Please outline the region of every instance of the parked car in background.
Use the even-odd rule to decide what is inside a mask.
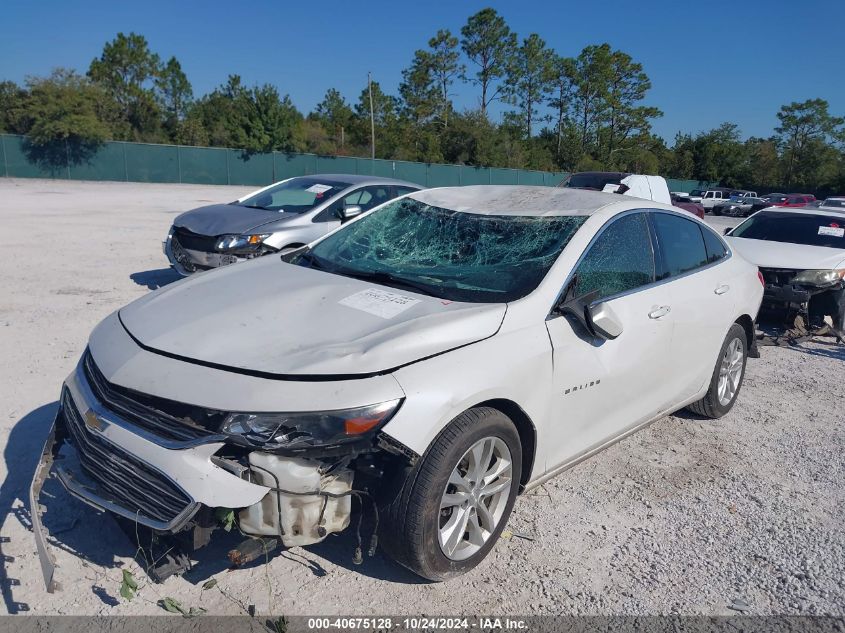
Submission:
[[[770,194],[763,197],[768,199],[772,206],[790,208],[796,208],[803,207],[812,202],[815,201],[815,196],[808,194]]]
[[[697,203],[701,203],[703,195],[706,193],[706,190],[698,189],[694,189],[689,192],[689,196],[692,201]]]
[[[710,419],[727,415],[739,395],[763,290],[756,268],[737,254],[705,223],[668,205],[594,191],[520,186],[471,186],[423,190],[387,203],[293,254],[262,258],[154,291],[109,316],[97,326],[79,363],[62,387],[60,406],[31,491],[33,530],[47,580],[54,578],[37,495],[52,458],[58,480],[84,503],[127,519],[135,530],[152,530],[171,559],[190,561],[180,548],[209,542],[219,507],[249,540],[229,555],[235,561],[261,556],[277,545],[292,547],[319,542],[349,526],[353,495],[363,515],[365,538],[377,525],[384,550],[403,565],[429,580],[446,580],[471,570],[488,555],[505,527],[517,497],[651,422],[685,406]],[[361,523],[353,559],[362,562]]]
[[[163,244],[163,249],[172,267],[182,275],[242,261],[270,253],[293,250],[325,235],[338,227],[341,223],[394,198],[421,189],[417,184],[394,179],[344,174],[323,174],[291,178],[261,189],[231,203],[206,206],[179,215],[175,220]]]
[[[845,197],[829,197],[820,202],[819,207],[826,209],[845,209]]]
[[[712,207],[712,211],[714,215],[723,215],[725,210],[731,205],[740,203],[748,198],[754,198],[757,196],[756,192],[744,190],[729,190],[727,199],[724,199],[715,201]]]
[[[746,217],[761,209],[772,206],[771,202],[766,198],[761,197],[743,196],[735,199],[731,199],[727,205],[720,207],[720,211],[722,215],[737,217]]]
[[[834,327],[841,331],[845,317],[845,209],[824,208],[812,209],[767,208],[758,212],[728,233],[727,241],[733,249],[758,266],[765,281],[764,308],[786,310],[787,321],[800,313],[810,325],[820,325],[825,316],[830,317]]]
[[[705,211],[711,211],[717,203],[721,204],[723,202],[729,200],[731,191],[731,189],[725,188],[713,188],[704,192],[701,202],[705,209]]]
[[[666,180],[662,177],[658,176],[635,174],[624,172],[578,172],[569,175],[565,180],[558,184],[558,187],[585,189],[610,193],[616,193],[667,204],[671,204],[671,198]]]
[[[704,207],[699,203],[693,202],[688,195],[675,192],[671,194],[672,205],[693,214],[703,220],[705,215]]]

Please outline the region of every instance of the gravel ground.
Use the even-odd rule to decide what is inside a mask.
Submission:
[[[500,541],[486,562],[468,575],[444,584],[426,584],[380,555],[355,568],[351,563],[353,539],[346,533],[317,546],[275,554],[268,564],[227,572],[223,553],[238,540],[228,535],[198,555],[201,564],[186,575],[156,586],[143,579],[132,559],[134,548],[110,517],[97,514],[50,484],[43,499],[64,590],[49,597],[43,588],[31,532],[27,492],[43,438],[54,413],[60,384],[75,364],[93,326],[116,308],[173,279],[159,245],[175,213],[207,203],[234,199],[247,190],[232,187],[14,180],[0,178],[0,223],[5,237],[0,296],[0,436],[4,451],[0,497],[0,534],[5,570],[0,573],[5,610],[12,613],[121,615],[163,612],[157,601],[167,596],[217,614],[234,614],[253,603],[261,613],[316,614],[731,614],[734,600],[743,600],[752,614],[845,614],[845,514],[843,409],[845,346],[806,344],[794,349],[762,348],[762,359],[750,361],[743,390],[733,411],[721,421],[702,421],[681,413],[661,420],[518,500],[508,529],[514,535]],[[135,570],[142,583],[137,598],[129,603],[118,596],[122,568]],[[203,592],[202,584],[213,576],[218,586]],[[722,227],[736,222],[720,217],[712,222]]]

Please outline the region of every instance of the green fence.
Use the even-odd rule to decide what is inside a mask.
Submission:
[[[50,148],[36,147],[29,144],[25,136],[0,135],[0,176],[30,178],[52,178],[56,179],[262,186],[285,178],[320,173],[345,173],[397,178],[428,187],[479,184],[517,184],[555,186],[566,177],[567,173],[426,163],[307,154],[272,153],[250,154],[234,149],[118,142],[107,142],[90,151],[62,143]],[[669,185],[671,191],[689,191],[703,183],[692,181],[670,180]]]

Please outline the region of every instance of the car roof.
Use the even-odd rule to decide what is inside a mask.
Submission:
[[[384,184],[399,185],[413,187],[417,189],[422,189],[421,185],[414,183],[397,179],[369,175],[320,173],[318,174],[307,174],[299,177],[314,179],[322,179],[348,183],[351,185],[374,184],[372,185]]]
[[[826,216],[829,217],[833,216],[838,217],[845,218],[845,209],[839,209],[831,207],[806,207],[792,208],[770,207],[763,210],[768,213],[775,213],[787,215],[803,214],[808,215]]]
[[[616,203],[626,203],[637,209],[645,204],[650,208],[672,208],[667,205],[619,194],[572,188],[513,185],[472,185],[468,186],[426,189],[410,194],[410,197],[426,204],[455,211],[489,215],[537,216],[592,215],[604,207]]]

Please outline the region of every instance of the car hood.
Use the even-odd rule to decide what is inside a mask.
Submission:
[[[263,225],[270,223],[282,222],[298,217],[298,214],[251,208],[235,204],[217,204],[202,207],[183,213],[174,220],[174,226],[182,227],[194,233],[209,236],[246,233]]]
[[[726,240],[732,247],[746,259],[759,267],[804,270],[841,268],[845,263],[845,250],[833,248],[734,237],[726,236]]]
[[[477,304],[452,302],[285,263],[277,257],[269,256],[193,276],[149,294],[120,310],[119,315],[124,327],[137,342],[149,350],[214,365],[281,376],[349,376],[378,374],[492,336],[498,331],[505,314],[507,304]]]

